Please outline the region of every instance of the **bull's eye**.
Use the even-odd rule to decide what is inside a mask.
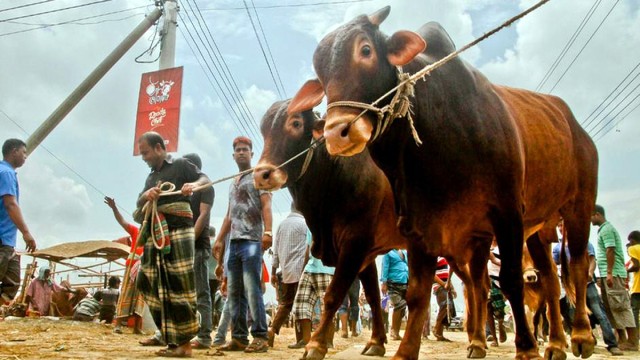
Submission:
[[[299,129],[302,125],[301,121],[294,121],[293,120],[292,125],[294,129]]]
[[[361,51],[361,55],[365,57],[369,57],[371,54],[371,47],[368,45],[366,45],[362,47]]]

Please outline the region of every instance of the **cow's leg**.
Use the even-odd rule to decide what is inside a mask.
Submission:
[[[466,314],[465,325],[468,336],[469,344],[472,340],[476,325],[476,316],[477,312],[476,307],[477,303],[474,296],[472,281],[468,265],[460,266],[453,261],[448,261],[449,265],[454,271],[456,275],[460,278],[464,285],[465,304],[466,308],[465,310]]]
[[[563,328],[559,302],[560,288],[555,266],[552,261],[550,243],[541,240],[538,233],[532,235],[527,241],[527,247],[535,266],[539,272],[539,277],[538,281],[543,293],[542,292],[543,299],[547,306],[547,316],[549,323],[549,342],[544,355],[545,359],[560,360],[566,359],[566,340]],[[550,231],[555,231],[555,228]]]
[[[408,258],[410,275],[409,279],[406,299],[409,311],[409,316],[405,332],[403,338],[397,351],[392,359],[397,360],[401,359],[414,360],[418,359],[421,337],[420,335],[426,318],[426,313],[430,300],[430,293],[433,282],[437,257],[433,256],[427,255],[422,246],[423,238],[411,238],[409,241]]]
[[[516,327],[515,345],[517,350],[516,359],[531,359],[540,357],[536,342],[528,325],[524,308],[522,266],[524,233],[522,217],[516,207],[509,210],[508,206],[516,205],[511,203],[505,205],[502,211],[496,209],[491,213],[494,230],[501,256],[501,268],[499,277],[502,288],[511,305]]]
[[[324,358],[327,352],[327,342],[331,335],[328,331],[333,331],[333,321],[335,314],[342,303],[361,266],[364,260],[364,252],[360,249],[356,250],[354,246],[342,248],[340,254],[334,275],[324,295],[324,306],[319,325],[315,332],[313,333],[309,342],[306,346],[303,358],[311,360],[320,360]],[[361,244],[357,239],[352,239],[351,244]]]
[[[473,307],[474,329],[468,330],[470,337],[470,343],[467,349],[467,358],[484,358],[486,355],[486,343],[485,330],[488,296],[488,273],[487,264],[489,256],[489,243],[485,241],[488,246],[478,246],[471,260],[469,266],[471,277],[471,291],[468,292],[473,294]]]
[[[575,315],[573,322],[573,328],[571,336],[572,352],[576,357],[588,358],[593,354],[595,343],[592,333],[586,310],[586,290],[588,274],[588,267],[587,246],[589,235],[590,226],[589,221],[590,211],[584,211],[578,216],[569,216],[573,214],[563,214],[566,233],[566,240],[568,243],[570,256],[570,273],[569,277],[575,291],[576,301]],[[563,265],[563,273],[569,270]]]
[[[372,333],[371,338],[361,353],[368,356],[384,356],[385,352],[386,334],[384,328],[383,316],[382,312],[380,292],[378,283],[376,263],[372,262],[359,274],[367,301],[371,305],[372,319]]]

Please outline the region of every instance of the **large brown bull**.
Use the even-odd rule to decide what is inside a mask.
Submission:
[[[400,231],[409,238],[409,260],[411,272],[408,297],[410,315],[406,332],[395,358],[417,359],[420,345],[419,336],[429,298],[424,292],[431,284],[437,255],[452,257],[457,264],[468,264],[471,274],[480,278],[486,276],[486,263],[473,255],[495,236],[502,255],[501,285],[512,306],[516,327],[517,358],[539,358],[536,342],[524,319],[522,261],[523,241],[561,215],[565,220],[571,259],[571,281],[575,285],[577,306],[572,337],[572,349],[575,356],[590,357],[594,347],[585,306],[585,293],[588,267],[586,251],[590,228],[589,219],[594,206],[597,184],[597,152],[592,141],[573,116],[567,105],[557,97],[492,84],[476,69],[457,57],[415,84],[415,97],[411,98],[413,123],[401,112],[399,118],[388,117],[366,105],[381,97],[398,83],[398,66],[413,74],[454,50],[453,42],[439,24],[429,22],[417,32],[399,31],[388,37],[379,31],[379,26],[391,10],[387,7],[370,16],[362,15],[328,34],[317,47],[313,61],[318,80],[307,82],[289,106],[292,113],[311,108],[326,95],[328,103],[325,131],[329,153],[350,156],[368,148],[373,159],[385,173],[392,185],[400,217]],[[544,357],[564,358],[564,350],[550,344]],[[476,331],[471,340],[472,348],[486,344],[482,331]],[[391,99],[385,98],[378,106],[388,105]],[[470,319],[478,324],[483,319]],[[364,109],[364,116],[355,119]],[[421,140],[420,146],[413,135]]]
[[[321,132],[324,123],[318,120],[312,111],[287,115],[288,100],[273,104],[262,119],[261,130],[265,140],[264,150],[254,172],[255,184],[258,189],[274,190],[283,187],[288,188],[298,208],[304,216],[313,237],[312,254],[329,266],[335,266],[335,273],[326,293],[320,326],[314,333],[306,349],[307,359],[322,359],[327,352],[327,330],[349,287],[359,273],[368,302],[371,306],[373,315],[372,337],[362,353],[383,356],[386,339],[380,305],[380,297],[375,260],[376,256],[395,248],[406,248],[406,241],[397,228],[391,188],[385,176],[366,152],[352,158],[330,157],[323,145],[313,150],[307,168],[303,171],[304,156],[281,168],[276,167],[308,147],[312,140],[314,132]]]

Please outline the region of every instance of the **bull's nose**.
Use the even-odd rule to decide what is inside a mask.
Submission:
[[[254,184],[257,189],[262,190],[274,190],[278,189],[284,185],[287,179],[287,174],[281,170],[276,168],[271,165],[259,165],[255,169],[253,174],[254,178]]]
[[[256,188],[260,189],[264,189],[269,188],[270,178],[272,171],[269,169],[256,169],[254,172],[254,180]]]
[[[339,118],[333,121],[326,120],[324,135],[327,141],[327,150],[332,155],[336,155],[349,156],[354,155],[363,151],[371,135],[372,128],[371,124],[364,120],[360,119],[353,123],[349,120],[345,118]]]

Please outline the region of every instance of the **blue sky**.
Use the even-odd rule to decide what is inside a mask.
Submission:
[[[393,1],[253,0],[284,90],[279,94],[265,61],[242,1],[180,1],[185,22],[178,25],[176,65],[185,67],[179,155],[197,151],[203,159],[203,169],[213,180],[232,174],[237,170],[231,156],[231,140],[241,133],[235,123],[189,47],[189,32],[209,35],[206,28],[193,27],[187,18],[196,19],[192,8],[197,4],[245,102],[249,120],[256,128],[267,107],[282,97],[292,97],[303,82],[313,76],[311,58],[318,41],[330,30],[357,15],[372,12],[391,4],[391,13],[381,29],[389,35],[399,29],[416,29],[427,21],[441,21],[459,48],[535,2],[531,1],[467,0],[429,1],[397,0]],[[123,235],[107,206],[102,204],[103,194],[113,196],[125,212],[131,213],[149,170],[140,158],[131,155],[140,74],[157,69],[158,64],[138,64],[133,60],[150,46],[154,28],[145,35],[41,144],[67,165],[63,165],[43,148],[37,148],[19,173],[24,215],[41,248],[63,242],[93,239],[114,239]],[[15,123],[31,134],[82,80],[152,9],[150,0],[115,0],[95,5],[7,22],[0,22],[0,108],[9,118],[0,112],[0,138],[28,137]],[[566,100],[579,120],[586,118],[634,67],[640,58],[640,18],[638,3],[632,0],[601,0],[592,17],[542,91],[547,92],[612,7],[611,13],[552,93]],[[464,59],[479,67],[493,82],[534,90],[595,1],[572,2],[553,0],[522,20],[462,55]],[[599,201],[608,211],[608,216],[625,240],[628,233],[639,227],[638,156],[640,152],[640,110],[635,110],[602,138],[596,137],[600,158]],[[0,13],[0,20],[81,4],[80,0],[58,0],[44,4]],[[212,223],[218,228],[227,208],[228,183],[217,184]],[[67,24],[10,35],[1,34],[37,27],[23,24],[49,24],[133,8],[138,9],[84,21],[85,25]],[[274,194],[276,224],[287,214],[290,199],[284,190]],[[24,0],[2,1],[1,9],[28,3]],[[262,142],[257,138],[253,164],[258,160]],[[636,98],[621,116],[640,102]]]

